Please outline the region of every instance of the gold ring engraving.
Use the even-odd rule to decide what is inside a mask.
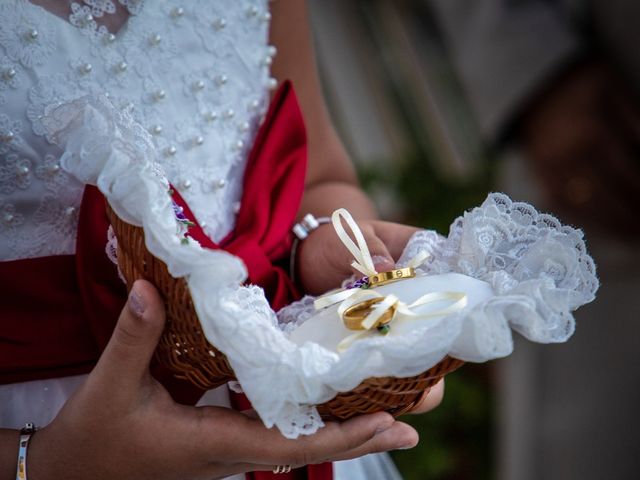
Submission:
[[[377,273],[368,277],[370,287],[374,287],[382,285],[398,280],[406,278],[411,278],[415,277],[415,269],[411,267],[404,268],[396,269],[390,271]]]
[[[351,330],[365,330],[362,323],[368,315],[372,312],[374,305],[383,301],[383,298],[375,298],[366,300],[347,308],[343,315],[343,320],[346,327]],[[381,326],[385,325],[391,321],[395,312],[395,306],[392,306],[386,310],[377,321],[373,328],[377,328]]]

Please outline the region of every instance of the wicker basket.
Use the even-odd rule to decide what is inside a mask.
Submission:
[[[118,240],[118,263],[130,289],[135,280],[142,278],[150,281],[156,286],[166,305],[166,326],[155,353],[157,360],[171,370],[177,378],[186,379],[204,390],[212,389],[236,378],[225,356],[207,341],[203,333],[184,279],[175,279],[169,274],[165,264],[149,253],[145,246],[143,230],[122,221],[107,204],[107,213]],[[328,402],[317,407],[322,416],[344,419],[360,414],[386,411],[397,416],[409,411],[420,399],[425,391],[435,384],[445,375],[463,365],[462,360],[447,357],[430,369],[417,376],[405,378],[388,377],[367,379],[350,392],[341,393]]]

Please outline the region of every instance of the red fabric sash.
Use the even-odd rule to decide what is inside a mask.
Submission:
[[[126,300],[126,290],[104,250],[108,223],[104,208],[104,199],[95,187],[86,187],[82,202],[75,255],[37,258],[0,263],[0,384],[70,375],[89,372],[109,339],[118,316]],[[298,297],[295,287],[278,262],[285,261],[291,245],[289,232],[297,213],[303,192],[306,164],[306,137],[303,119],[292,86],[287,82],[276,94],[249,156],[245,174],[243,196],[234,231],[218,245],[211,241],[197,223],[188,233],[207,248],[222,248],[242,258],[249,272],[249,281],[263,287],[274,309],[279,309]],[[311,480],[328,480],[333,477],[330,463],[308,467],[288,474],[252,473],[247,478],[257,480],[307,478]],[[186,403],[196,402],[201,392],[155,368],[154,375],[159,378],[177,400]],[[173,199],[183,206],[188,217],[194,218],[185,202],[177,193]]]

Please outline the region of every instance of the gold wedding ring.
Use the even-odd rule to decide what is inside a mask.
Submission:
[[[358,303],[346,309],[343,315],[343,321],[346,327],[351,330],[366,330],[362,325],[362,323],[371,312],[374,305],[383,301],[383,298],[373,298]],[[383,313],[372,328],[376,328],[389,323],[392,319],[395,312],[395,306],[391,306]]]
[[[415,277],[415,269],[411,267],[407,267],[389,271],[377,273],[368,277],[370,287],[374,287],[382,285],[398,280],[406,278],[410,278]]]

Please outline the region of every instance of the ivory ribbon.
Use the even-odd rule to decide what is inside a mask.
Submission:
[[[403,303],[393,294],[385,296],[373,290],[360,290],[343,302],[338,309],[338,314],[342,317],[347,309],[364,301],[374,298],[384,298],[381,302],[373,306],[372,310],[362,322],[365,331],[356,333],[345,338],[337,345],[338,352],[344,351],[356,340],[368,334],[370,330],[376,325],[377,321],[388,309],[396,308],[389,323],[397,324],[403,322],[438,317],[452,314],[463,310],[469,301],[466,294],[462,292],[433,292],[425,294],[410,304]],[[445,308],[419,313],[414,311],[415,308],[441,301],[449,301],[454,302]]]
[[[355,260],[351,263],[352,267],[360,272],[365,276],[369,276],[377,274],[373,261],[364,237],[357,224],[349,212],[346,209],[342,208],[333,212],[332,217],[332,221],[335,231],[342,242],[354,257]],[[353,241],[344,228],[342,224],[342,219],[344,219],[349,227],[357,242],[357,246]]]
[[[334,228],[339,238],[355,259],[350,265],[366,277],[379,274],[375,267],[363,234],[355,221],[349,212],[346,209],[342,208],[333,212],[331,219]],[[345,300],[361,290],[357,288],[338,290],[320,297],[314,301],[314,305],[317,310],[327,307]],[[407,263],[407,267],[416,268],[423,264],[430,255],[427,251],[421,251]],[[341,223],[343,218],[351,231],[357,243],[353,241]]]

